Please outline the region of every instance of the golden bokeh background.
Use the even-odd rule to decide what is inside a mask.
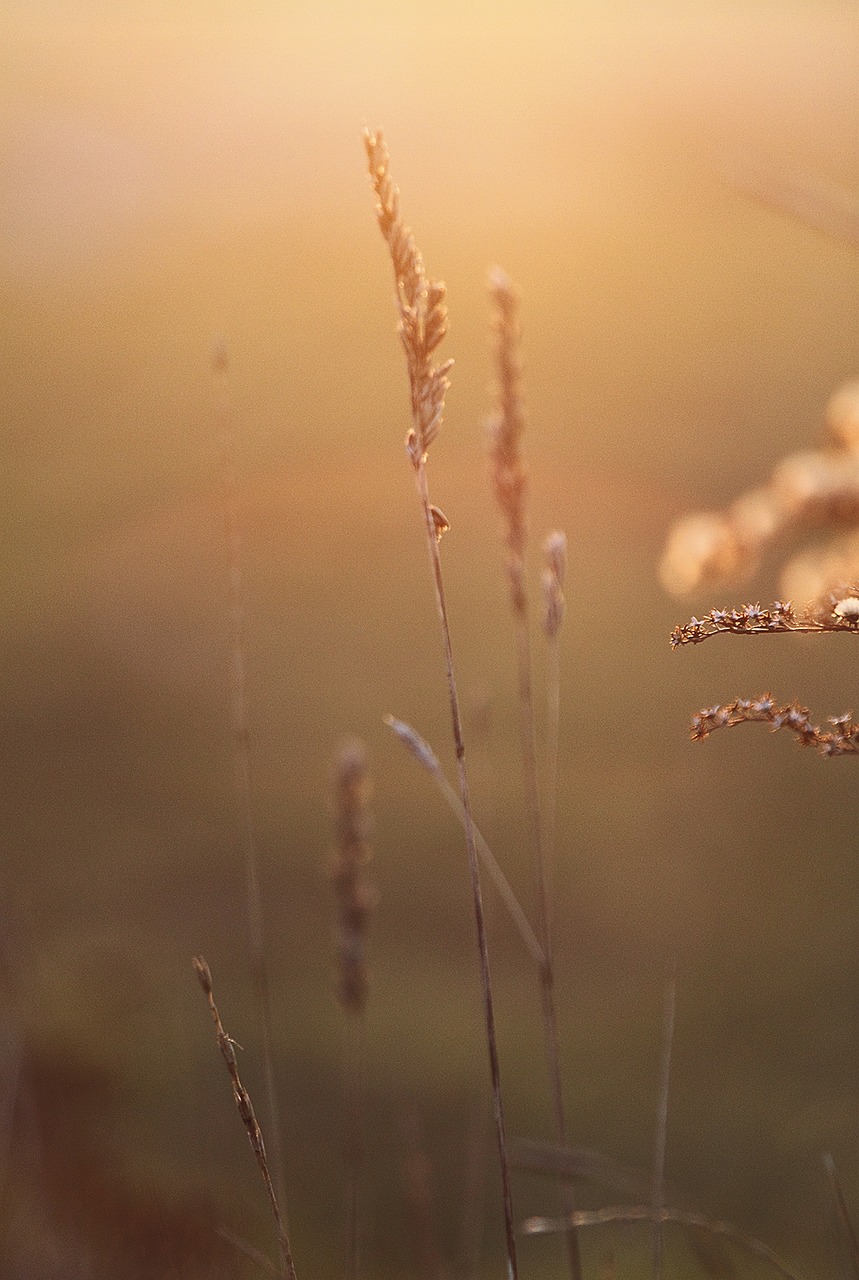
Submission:
[[[384,127],[404,205],[430,273],[447,281],[454,366],[446,423],[429,462],[433,493],[453,525],[443,544],[459,678],[470,720],[490,708],[470,750],[479,818],[528,910],[532,901],[520,795],[511,635],[482,428],[488,408],[487,268],[501,262],[523,292],[533,539],[561,526],[570,542],[556,902],[561,1023],[573,1141],[646,1169],[651,1156],[664,976],[676,958],[679,986],[667,1180],[686,1204],[765,1238],[808,1276],[837,1273],[841,1246],[821,1160],[831,1150],[850,1204],[859,1200],[857,775],[850,759],[827,762],[752,727],[693,746],[685,733],[692,710],[766,689],[807,702],[821,718],[858,704],[852,641],[798,636],[669,652],[668,631],[696,610],[777,595],[775,567],[735,595],[670,602],[655,571],[669,522],[686,510],[723,505],[789,452],[818,443],[826,399],[858,367],[859,271],[855,249],[782,206],[785,182],[856,192],[859,185],[859,21],[853,3],[682,2],[312,3],[7,2],[0,57],[4,467],[2,617],[3,860],[0,869],[3,1067],[0,1071],[1,1272],[17,1278],[256,1274],[234,1250],[211,1244],[218,1224],[271,1251],[265,1206],[189,961],[204,952],[251,1091],[261,1095],[233,779],[220,399],[210,368],[213,341],[229,348],[227,391],[239,473],[254,792],[276,1010],[277,1073],[284,1115],[289,1208],[300,1280],[336,1273],[342,1265],[342,1013],[334,1000],[328,773],[338,740],[359,733],[373,754],[376,911],[367,1027],[368,1167],[363,1216],[366,1275],[421,1274],[403,1171],[419,1140],[434,1191],[437,1246],[448,1274],[462,1275],[464,1134],[482,1102],[486,1071],[462,840],[439,799],[381,724],[387,711],[412,722],[452,764],[441,655],[415,493],[402,445],[409,410],[390,277],[364,169],[361,127]],[[491,929],[510,1129],[536,1138],[550,1135],[535,987],[517,939],[496,908]],[[587,1236],[587,1276],[649,1275],[647,1230]],[[666,1275],[767,1274],[736,1255],[705,1256],[672,1235]],[[501,1266],[496,1174],[488,1152],[483,1275]],[[517,1175],[517,1214],[552,1211],[556,1195],[542,1179]],[[557,1242],[524,1240],[523,1273],[563,1274]],[[617,1197],[588,1187],[585,1205]]]

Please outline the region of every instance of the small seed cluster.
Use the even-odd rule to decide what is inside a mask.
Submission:
[[[775,731],[785,729],[792,733],[801,745],[815,747],[821,755],[829,757],[847,754],[859,754],[859,726],[855,723],[851,712],[828,719],[829,729],[824,729],[812,722],[809,709],[794,701],[780,706],[768,692],[755,699],[738,699],[726,704],[718,704],[700,711],[692,717],[691,735],[694,740],[703,740],[716,730],[722,728],[731,728],[744,723],[766,723]]]
[[[689,644],[697,644],[718,634],[753,635],[792,632],[802,633],[847,631],[856,632],[859,628],[859,587],[829,593],[821,600],[815,601],[801,610],[796,610],[791,602],[775,601],[771,606],[763,607],[759,604],[746,604],[739,608],[713,609],[700,618],[693,616],[687,623],[676,626],[670,636],[671,647],[675,648]]]

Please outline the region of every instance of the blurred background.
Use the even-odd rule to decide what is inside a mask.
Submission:
[[[6,0],[0,61],[3,374],[2,704],[3,856],[0,866],[0,1273],[11,1278],[263,1275],[216,1233],[221,1227],[274,1254],[266,1207],[189,960],[205,953],[245,1080],[262,1111],[262,1075],[245,934],[244,873],[233,783],[227,559],[213,342],[226,342],[243,543],[253,798],[265,904],[290,1217],[300,1280],[338,1273],[343,1259],[342,1069],[345,1019],[335,997],[330,770],[337,742],[354,733],[369,743],[374,780],[372,975],[366,1019],[367,1171],[362,1208],[364,1275],[466,1275],[467,1239],[482,1222],[482,1275],[501,1267],[499,1191],[490,1143],[483,1212],[464,1193],[465,1141],[485,1105],[487,1075],[463,839],[431,785],[381,723],[388,711],[413,723],[453,770],[441,651],[414,488],[402,447],[409,407],[388,262],[374,219],[360,129],[383,126],[404,208],[431,274],[447,281],[454,367],[445,428],[430,457],[431,491],[453,526],[442,547],[479,819],[528,911],[534,904],[522,811],[512,633],[484,447],[490,371],[485,274],[498,261],[522,289],[533,541],[555,526],[569,535],[556,897],[559,1007],[572,1141],[646,1170],[652,1148],[665,977],[675,959],[679,978],[666,1174],[682,1203],[761,1236],[808,1277],[840,1275],[844,1259],[821,1157],[831,1151],[850,1205],[859,1199],[858,765],[824,760],[754,726],[693,745],[688,716],[702,706],[768,690],[825,716],[859,706],[856,657],[850,640],[790,636],[669,651],[668,632],[695,611],[778,595],[774,564],[749,586],[677,603],[664,596],[655,569],[670,521],[688,510],[721,506],[762,479],[783,454],[819,443],[826,398],[858,369],[859,271],[855,247],[770,197],[796,181],[827,193],[859,190],[859,24],[853,2],[572,0],[318,3]],[[489,904],[502,1064],[511,1132],[546,1139],[551,1131],[534,975],[505,914]],[[649,1275],[647,1229],[598,1229],[583,1239],[587,1277]],[[666,1269],[676,1275],[767,1275],[736,1253],[670,1234]],[[554,1212],[558,1197],[546,1179],[516,1175],[516,1214]],[[523,1274],[564,1275],[557,1239],[522,1241]],[[415,1219],[414,1169],[423,1170],[433,1250]],[[583,1204],[611,1204],[617,1192],[588,1187]]]

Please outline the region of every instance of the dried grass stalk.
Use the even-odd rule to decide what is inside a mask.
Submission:
[[[224,479],[224,523],[227,551],[234,773],[238,824],[245,868],[248,944],[262,1054],[265,1098],[274,1182],[281,1200],[285,1197],[282,1130],[274,1073],[271,999],[259,870],[259,861],[253,810],[253,785],[246,675],[245,596],[240,516],[228,378],[229,360],[226,342],[219,338],[214,344],[211,357]]]
[[[428,449],[440,431],[451,361],[434,366],[432,356],[448,329],[444,284],[427,278],[412,235],[399,216],[399,194],[390,177],[388,151],[380,132],[365,131],[364,138],[371,180],[377,198],[376,215],[394,267],[400,335],[405,354],[411,393],[412,424],[406,436],[406,451],[413,467],[422,511],[438,616],[441,630],[460,794],[465,816],[466,843],[476,929],[496,1131],[501,1173],[508,1274],[514,1280],[518,1273],[507,1146],[487,938],[465,756],[465,750],[439,549],[438,509],[430,502],[426,463]]]
[[[667,983],[664,1001],[658,1099],[655,1132],[651,1195],[653,1280],[661,1280],[663,1259],[663,1236],[661,1215],[664,1201],[664,1182],[670,1074],[674,1032],[676,1001],[676,977],[673,972]]]
[[[854,1280],[859,1280],[859,1240],[836,1169],[834,1159],[831,1153],[826,1153],[823,1158],[830,1192],[844,1239]]]
[[[663,1207],[659,1215],[660,1223],[674,1223],[727,1238],[768,1263],[786,1280],[802,1280],[801,1276],[784,1262],[766,1245],[730,1223],[712,1219],[699,1214]],[[579,1211],[574,1215],[577,1227],[586,1227],[615,1224],[651,1223],[653,1214],[651,1206],[619,1207],[614,1206],[592,1211]],[[549,1234],[570,1229],[567,1220],[535,1216],[525,1221],[521,1227],[525,1234]]]
[[[214,999],[211,973],[208,964],[202,956],[194,957],[193,964],[197,977],[206,996],[216,1033],[217,1043],[229,1073],[235,1102],[263,1180],[276,1227],[281,1266],[281,1275],[287,1280],[297,1280],[286,1222],[281,1210],[271,1176],[262,1133],[256,1117],[251,1099],[240,1079],[233,1041],[225,1031]]]
[[[519,717],[526,815],[530,837],[537,908],[537,934],[545,960],[538,973],[555,1137],[561,1147],[568,1143],[554,991],[549,874],[543,832],[537,764],[536,731],[526,574],[527,525],[526,518],[527,475],[522,450],[525,416],[521,387],[522,369],[518,297],[508,276],[497,266],[489,275],[496,381],[496,409],[488,424],[492,484],[503,522],[507,576],[516,637]],[[581,1280],[581,1259],[574,1229],[566,1239],[571,1280]],[[576,1210],[572,1185],[560,1187],[563,1211],[569,1216]]]
[[[359,1254],[359,1197],[364,1156],[365,1085],[364,1014],[368,991],[366,944],[369,922],[377,898],[364,870],[370,859],[368,800],[371,786],[365,745],[356,739],[345,742],[336,755],[333,778],[333,807],[337,849],[329,869],[338,907],[337,928],[338,998],[346,1014],[346,1049],[344,1069],[344,1157],[347,1173],[346,1280],[357,1280]]]
[[[420,765],[429,773],[440,792],[461,824],[465,826],[465,814],[460,796],[448,780],[437,757],[430,746],[412,727],[390,715],[386,715],[384,722]],[[544,964],[544,955],[541,947],[520,903],[479,828],[473,826],[477,849],[483,863],[532,958],[539,968]]]
[[[563,531],[552,531],[543,542],[544,566],[541,577],[543,600],[543,613],[542,622],[547,648],[546,701],[546,800],[543,812],[543,847],[548,883],[547,891],[551,901],[552,895],[551,880],[555,857],[558,789],[561,697],[560,639],[565,610],[564,581],[565,583],[567,539]]]

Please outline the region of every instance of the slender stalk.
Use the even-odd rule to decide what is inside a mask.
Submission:
[[[399,1117],[403,1150],[402,1171],[404,1192],[413,1241],[414,1259],[420,1280],[445,1280],[447,1272],[439,1240],[432,1165],[425,1146],[420,1116],[416,1108],[408,1107],[403,1109]]]
[[[345,742],[337,753],[333,775],[333,807],[337,849],[329,872],[337,902],[338,999],[345,1013],[346,1039],[344,1058],[344,1157],[347,1185],[345,1280],[357,1280],[359,1263],[359,1200],[364,1161],[365,1076],[364,1015],[369,985],[366,954],[369,925],[376,897],[364,870],[370,859],[368,804],[370,781],[366,749],[362,741],[352,740]]]
[[[730,1239],[769,1264],[786,1280],[802,1280],[801,1276],[784,1262],[765,1244],[730,1223],[709,1218],[694,1212],[685,1212],[666,1207],[660,1210],[660,1222],[675,1223]],[[576,1211],[575,1222],[578,1227],[586,1227],[613,1224],[649,1223],[652,1218],[652,1207],[648,1205],[629,1207],[610,1207],[593,1211]],[[569,1224],[566,1219],[557,1220],[544,1217],[533,1217],[523,1223],[524,1234],[549,1234],[569,1230]]]
[[[673,970],[666,986],[664,1002],[658,1100],[655,1131],[651,1193],[652,1223],[652,1246],[653,1280],[661,1280],[663,1260],[663,1224],[662,1213],[664,1197],[664,1178],[671,1061],[672,1056],[676,1002],[676,976]]]
[[[859,1241],[836,1170],[834,1159],[831,1153],[826,1153],[823,1158],[830,1190],[844,1238],[853,1276],[859,1279]]]
[[[219,342],[213,353],[212,363],[224,482],[224,524],[227,549],[235,793],[245,868],[247,925],[252,984],[255,992],[264,1076],[264,1090],[274,1183],[281,1203],[285,1203],[282,1128],[274,1074],[271,999],[259,874],[259,863],[253,813],[253,787],[246,685],[245,597],[234,438],[231,426],[227,379],[228,363],[226,348]]]
[[[273,1182],[262,1133],[256,1117],[251,1099],[239,1076],[233,1040],[225,1031],[214,999],[211,973],[208,965],[203,957],[199,956],[193,959],[194,968],[207,1000],[215,1031],[218,1045],[230,1076],[234,1100],[247,1133],[255,1159],[260,1170],[275,1223],[281,1264],[280,1273],[284,1280],[296,1280],[296,1276],[287,1224],[279,1202]]]
[[[271,1275],[277,1276],[278,1272],[276,1267],[267,1256],[243,1239],[220,1227],[217,1232],[219,1237],[252,1262],[260,1269]]]
[[[346,1280],[357,1280],[359,1272],[360,1246],[360,1194],[364,1162],[365,1067],[364,1032],[364,1013],[357,1013],[346,1020],[346,1039],[344,1081],[344,1101],[345,1123],[344,1152],[347,1175],[346,1236],[346,1263],[344,1273]]]
[[[511,886],[479,828],[475,824],[473,828],[478,853],[524,943],[537,966],[544,964],[543,951]],[[388,714],[383,720],[419,763],[427,770],[452,811],[465,829],[467,820],[460,795],[448,780],[443,771],[439,760],[427,742],[410,726]]]
[[[458,778],[465,822],[466,843],[479,957],[481,984],[488,1050],[495,1125],[501,1172],[506,1244],[509,1276],[514,1280],[518,1274],[510,1176],[491,979],[491,973],[473,819],[466,766],[460,707],[454,672],[452,649],[436,527],[429,495],[425,465],[422,461],[416,472],[417,486],[423,510],[430,564],[443,643]]]
[[[421,507],[443,647],[459,786],[465,817],[465,835],[477,940],[496,1133],[501,1173],[508,1275],[513,1280],[518,1274],[509,1168],[488,948],[459,703],[455,681],[451,642],[439,550],[439,538],[448,526],[444,515],[430,503],[426,466],[427,452],[441,429],[450,361],[434,366],[432,359],[448,328],[444,285],[427,277],[412,235],[400,217],[399,194],[390,177],[388,152],[381,134],[365,131],[364,138],[371,180],[377,198],[376,215],[394,267],[399,317],[399,334],[404,347],[411,394],[412,424],[406,438],[406,451],[413,468]]]
[[[507,274],[496,267],[490,275],[489,288],[494,307],[495,354],[497,370],[497,410],[489,423],[491,470],[495,495],[504,520],[507,576],[516,641],[519,723],[526,815],[532,855],[537,911],[537,934],[545,959],[538,971],[547,1068],[556,1142],[560,1146],[568,1145],[554,989],[555,977],[552,950],[552,928],[547,857],[544,843],[537,764],[536,723],[532,678],[529,609],[525,570],[527,539],[525,508],[527,478],[520,445],[526,419],[521,396],[521,358],[519,346],[518,299]],[[581,1259],[575,1227],[571,1225],[566,1241],[570,1280],[582,1280]],[[559,1187],[563,1211],[571,1221],[576,1208],[573,1185],[566,1182]]]
[[[556,835],[559,761],[561,690],[560,655],[560,636],[565,610],[564,583],[566,568],[566,535],[556,529],[543,542],[544,568],[541,577],[543,597],[543,629],[546,640],[547,660],[546,683],[546,800],[543,815],[543,849],[547,875],[551,876],[554,864]]]

